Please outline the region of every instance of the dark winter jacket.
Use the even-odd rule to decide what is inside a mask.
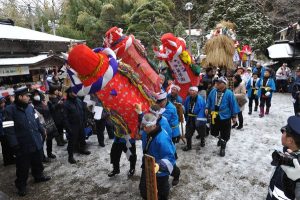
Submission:
[[[49,109],[53,119],[54,120],[56,125],[60,125],[63,124],[63,115],[64,107],[63,103],[59,103],[63,101],[63,99],[59,97],[57,97],[51,96],[53,97],[49,97],[48,106]]]
[[[4,121],[9,121],[14,122],[14,125],[9,127],[5,128],[5,135],[7,136],[10,146],[17,150],[17,154],[25,154],[37,151],[42,149],[43,145],[42,140],[42,136],[45,132],[45,130],[39,121],[38,116],[34,109],[32,105],[28,105],[27,107],[21,106],[17,104],[12,104],[6,107],[4,115]]]

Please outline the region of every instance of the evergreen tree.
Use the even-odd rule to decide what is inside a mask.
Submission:
[[[272,25],[271,24],[269,18],[262,14],[260,10],[252,4],[247,1],[241,0],[215,0],[212,7],[205,16],[206,20],[206,30],[213,29],[217,23],[223,20],[228,20],[235,23],[237,26],[237,33],[238,39],[241,44],[247,44],[251,45],[255,49],[259,49],[263,50],[269,46],[272,43],[273,35]]]

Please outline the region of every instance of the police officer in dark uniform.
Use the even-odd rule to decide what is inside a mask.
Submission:
[[[286,200],[293,199],[299,200],[300,198],[300,145],[300,117],[296,116],[290,116],[287,121],[287,125],[281,129],[282,135],[281,139],[285,155],[282,153],[281,155],[276,151],[272,154],[273,160],[271,164],[276,166],[275,171],[271,179],[269,187],[269,192],[267,196],[267,200],[280,200],[284,199]],[[294,166],[288,166],[292,164]]]
[[[3,117],[3,113],[5,108],[5,98],[2,96],[0,96],[0,140],[2,148],[3,162],[4,166],[10,165],[15,163],[15,158],[12,150],[8,142],[7,137],[4,132],[5,131],[5,127],[2,126]]]
[[[35,112],[33,107],[28,104],[30,98],[29,97],[30,93],[28,87],[23,87],[15,90],[15,104],[12,104],[6,107],[5,112],[5,121],[11,124],[10,127],[5,128],[5,133],[12,148],[13,148],[16,155],[16,173],[17,179],[15,180],[15,184],[18,190],[18,194],[21,196],[25,196],[27,192],[26,191],[26,184],[28,177],[29,170],[31,167],[31,172],[36,182],[44,182],[50,180],[51,178],[43,174],[43,170],[42,157],[43,151],[42,134],[45,134],[45,130],[39,121],[38,116]]]
[[[70,86],[66,91],[67,95],[67,99],[64,104],[64,125],[68,134],[68,144],[67,151],[68,149],[69,158],[68,159],[69,163],[73,164],[77,163],[73,156],[74,152],[77,148],[80,154],[90,155],[90,151],[85,150],[85,133],[84,135],[85,121],[84,105],[83,103],[72,90]]]

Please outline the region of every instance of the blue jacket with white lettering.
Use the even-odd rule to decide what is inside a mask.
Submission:
[[[176,163],[175,155],[175,147],[171,139],[168,135],[166,131],[159,126],[158,127],[158,128],[151,133],[148,134],[144,131],[142,131],[142,146],[144,154],[147,154],[154,157],[155,158],[155,162],[158,163],[161,169],[156,175],[159,177],[171,175],[173,167]],[[146,148],[147,144],[148,141],[148,149]],[[150,138],[151,136],[151,141],[149,140]],[[167,167],[161,167],[163,166],[161,165],[165,166]],[[165,169],[168,168],[168,170]],[[165,168],[164,170],[162,169]]]
[[[172,103],[168,101],[166,105],[164,113],[162,115],[168,120],[169,124],[172,129],[172,138],[180,136],[179,121],[176,108]]]
[[[18,147],[18,151],[17,153],[21,154],[25,154],[34,152],[43,149],[42,135],[46,132],[45,131],[39,120],[38,116],[34,110],[33,106],[29,105],[26,107],[19,106],[18,104],[12,104],[6,107],[4,117],[4,121],[13,121],[15,125],[5,128],[4,130],[9,142],[11,147]]]

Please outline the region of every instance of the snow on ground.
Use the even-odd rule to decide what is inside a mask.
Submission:
[[[179,158],[177,163],[181,171],[180,183],[176,186],[171,188],[170,195],[170,199],[177,200],[223,200],[227,199],[234,200],[256,200],[265,199],[272,169],[271,163],[271,154],[274,148],[281,149],[281,137],[280,128],[286,124],[287,118],[293,114],[293,109],[290,94],[275,94],[272,103],[270,114],[262,119],[258,117],[258,112],[254,112],[250,117],[247,113],[248,109],[247,106],[244,112],[244,129],[241,131],[237,130],[233,130],[226,151],[226,156],[222,158],[218,155],[219,149],[216,144],[217,140],[211,136],[207,137],[207,142],[205,147],[195,151],[197,145],[199,145],[199,141],[194,137],[193,150],[186,152],[182,152],[183,143],[177,144],[177,150]],[[34,184],[32,177],[29,178],[28,185],[28,195],[23,198],[19,198],[16,194],[16,190],[14,186],[15,172],[15,166],[10,166],[6,167],[0,166],[0,199],[4,199],[3,193],[13,199],[36,200],[55,200],[59,199],[63,200],[78,199],[82,200],[95,199],[116,199],[121,200],[126,199],[137,200],[141,199],[139,193],[138,187],[141,171],[140,169],[142,152],[141,147],[141,142],[137,142],[138,161],[136,167],[136,174],[131,178],[126,177],[129,169],[129,164],[124,153],[121,160],[121,173],[111,179],[107,175],[112,168],[109,156],[112,140],[106,139],[106,147],[102,148],[97,145],[97,138],[94,134],[87,142],[92,154],[88,156],[79,155],[75,155],[75,159],[79,160],[78,164],[72,165],[68,163],[66,147],[57,147],[54,143],[54,153],[59,157],[48,164],[45,165],[45,173],[52,176],[52,180],[46,183]]]

